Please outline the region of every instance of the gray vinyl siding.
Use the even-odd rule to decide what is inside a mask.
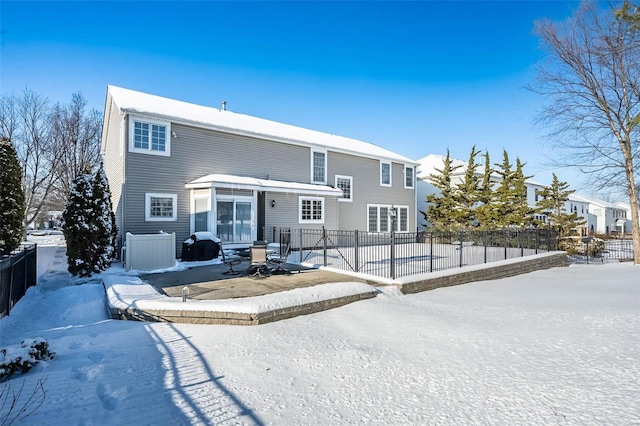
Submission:
[[[126,193],[127,217],[127,231],[134,233],[155,233],[160,231],[176,233],[176,250],[180,256],[182,242],[189,237],[190,227],[190,191],[184,187],[186,183],[208,174],[226,174],[287,181],[310,182],[310,152],[308,148],[185,126],[171,123],[171,131],[177,135],[171,138],[171,156],[167,157],[133,152],[127,152],[127,189]],[[177,194],[178,211],[176,221],[149,222],[145,221],[145,193],[158,193]],[[225,191],[219,188],[220,194]]]
[[[396,205],[409,206],[409,231],[415,231],[415,189],[404,189],[404,164],[392,163],[392,187],[380,186],[380,161],[376,160],[332,152],[328,154],[328,184],[335,185],[335,175],[352,176],[352,202],[339,202],[340,219],[339,230],[367,230],[367,204]]]
[[[330,196],[311,196],[324,199],[324,223],[300,223],[299,218],[299,198],[306,195],[267,192],[265,196],[265,224],[266,222],[265,236],[271,240],[272,236],[273,227],[316,229],[321,229],[323,226],[328,229],[338,229],[339,217],[339,203],[336,197]],[[275,207],[270,206],[273,199],[276,203]]]
[[[123,201],[124,183],[124,152],[121,148],[121,125],[124,126],[121,114],[118,109],[113,103],[114,102],[109,100],[110,104],[111,113],[108,117],[109,121],[106,126],[107,132],[104,146],[103,159],[105,174],[108,180],[111,194],[112,207],[116,217],[116,223],[118,231],[117,239],[118,243],[118,248],[120,248],[124,239],[122,231],[123,227],[123,211],[125,206]]]
[[[125,232],[140,233],[176,232],[176,252],[180,257],[182,242],[190,236],[190,190],[185,188],[185,184],[208,174],[226,174],[276,180],[311,183],[310,169],[311,155],[310,148],[171,123],[171,130],[177,137],[171,137],[170,157],[133,152],[126,152],[126,190],[122,198],[126,205]],[[265,237],[270,238],[273,226],[338,229],[367,229],[367,204],[372,203],[405,205],[409,207],[410,217],[410,230],[415,229],[415,201],[414,191],[404,189],[403,164],[392,163],[392,188],[379,186],[379,161],[355,156],[327,151],[327,185],[335,185],[335,174],[353,176],[353,188],[354,201],[350,203],[338,202],[337,197],[325,196],[325,220],[323,224],[300,224],[298,218],[299,194],[266,193],[264,198],[265,220]],[[145,221],[145,193],[177,194],[177,221],[149,222]],[[128,150],[129,129],[125,129],[125,150]],[[271,200],[276,200],[276,207],[271,208]],[[218,193],[224,193],[225,189],[219,188]]]
[[[310,152],[308,148],[260,139],[173,124],[172,129],[178,136],[172,140],[171,155],[174,165],[172,173],[176,176],[184,176],[185,183],[208,174],[228,174],[286,181],[310,182]]]

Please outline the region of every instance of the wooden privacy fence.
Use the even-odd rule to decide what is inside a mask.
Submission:
[[[35,244],[21,246],[18,250],[8,257],[0,259],[0,318],[8,315],[13,307],[24,295],[28,288],[37,284],[37,248]]]
[[[316,229],[273,228],[273,241],[290,246],[292,260],[326,266],[354,272],[370,274],[384,278],[395,278],[453,268],[492,262],[557,250],[557,233],[547,229],[508,229],[483,231],[441,232],[373,233],[354,231]]]

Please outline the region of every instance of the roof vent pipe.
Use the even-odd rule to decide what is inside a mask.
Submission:
[[[222,101],[222,105],[221,109],[222,111],[226,111],[227,110],[226,105],[227,105],[227,101]]]

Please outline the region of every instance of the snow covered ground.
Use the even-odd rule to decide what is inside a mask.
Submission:
[[[640,420],[640,269],[630,264],[579,265],[537,272],[508,279],[475,283],[406,296],[387,289],[376,298],[324,312],[260,326],[247,327],[133,322],[108,319],[105,307],[105,295],[98,277],[78,281],[65,274],[64,246],[58,241],[39,242],[40,280],[0,323],[0,349],[40,335],[48,340],[57,357],[7,381],[13,392],[24,384],[23,401],[41,378],[47,393],[43,405],[29,417],[15,424],[61,425],[147,424],[456,424],[637,424]]]

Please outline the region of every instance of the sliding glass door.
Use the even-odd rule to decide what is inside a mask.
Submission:
[[[217,226],[216,234],[221,239],[223,243],[249,243],[253,241],[252,222],[252,213],[253,201],[252,197],[219,197],[216,204],[216,212],[217,216],[216,220]]]

